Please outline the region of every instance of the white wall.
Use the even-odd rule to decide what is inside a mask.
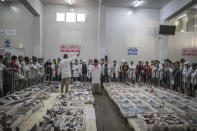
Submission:
[[[34,16],[34,23],[33,38],[33,55],[38,57],[42,57],[43,55],[43,5],[41,1],[39,0],[24,0],[24,4],[25,3],[31,6],[36,12],[39,16]]]
[[[127,59],[129,61],[133,60],[133,61],[157,59],[158,57],[158,44],[159,42],[158,31],[160,15],[159,10],[155,9],[137,9],[132,11],[132,10],[128,8],[108,7],[103,7],[101,8],[105,8],[105,13],[107,13],[103,16],[102,14],[102,20],[104,19],[103,17],[105,17],[105,25],[101,24],[102,27],[101,32],[105,32],[105,35],[101,35],[101,41],[100,46],[101,48],[105,48],[105,52],[109,57],[110,61],[117,60]],[[137,47],[138,49],[138,55],[136,56],[128,56],[128,55],[127,51],[128,47]]]
[[[178,34],[177,32],[175,36],[169,36],[168,39],[168,57],[174,61],[181,60],[179,59],[184,58],[188,61],[193,62],[197,62],[197,56],[182,56],[182,48],[193,48],[197,49],[197,33],[193,33],[179,32]]]
[[[169,57],[175,60],[181,59],[179,58],[182,57],[180,53],[180,49],[186,47],[190,47],[190,41],[191,41],[195,40],[193,38],[195,37],[188,37],[188,34],[193,34],[191,33],[176,33],[176,35],[174,36],[161,36],[159,43],[159,59],[162,60],[166,59],[166,57]],[[191,4],[192,0],[173,0],[165,6],[160,10],[160,23],[163,24],[168,24],[168,22],[166,20],[173,16],[178,12],[188,5]],[[193,58],[191,57],[187,57],[187,59],[193,60]]]
[[[16,35],[14,36],[0,36],[0,45],[4,47],[4,40],[7,39],[11,40],[11,47],[14,48],[19,48],[19,44],[21,43],[23,44],[23,48],[25,48],[25,55],[30,56],[32,55],[32,51],[33,45],[32,47],[33,36],[34,22],[34,18],[32,14],[25,8],[23,4],[19,3],[15,3],[3,4],[1,2],[0,7],[0,29],[11,29],[16,30]]]
[[[58,50],[60,50],[59,45],[62,44],[76,44],[81,45],[81,55],[80,57],[87,60],[89,58],[97,58],[98,34],[98,8],[96,7],[88,7],[80,9],[79,8],[75,9],[72,10],[76,11],[83,12],[87,13],[87,22],[85,23],[74,23],[56,22],[56,12],[63,12],[70,11],[70,8],[64,7],[66,6],[56,5],[45,5],[44,8],[44,43],[43,50],[45,59],[46,58],[58,58],[58,57],[62,58],[63,54]]]

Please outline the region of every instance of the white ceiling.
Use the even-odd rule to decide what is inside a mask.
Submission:
[[[72,6],[98,6],[99,4],[99,0],[71,0],[72,4]],[[69,5],[69,4],[68,0],[40,0],[44,3],[42,4],[50,4],[65,5]]]
[[[146,8],[159,9],[166,5],[167,4],[171,1],[173,0],[142,0],[144,1],[142,5],[139,7],[144,8]],[[132,7],[129,5],[131,5],[137,0],[102,0],[102,5],[112,6],[119,7]],[[72,4],[72,6],[89,6],[93,5],[94,6],[98,6],[100,0],[71,0]],[[40,0],[45,4],[54,4],[65,5],[69,5],[68,2],[68,0]]]
[[[141,6],[138,7],[142,8],[146,8],[155,9],[159,9],[166,5],[167,4],[171,1],[173,0],[142,0],[143,2]],[[102,0],[102,5],[114,6],[121,7],[133,7],[133,3],[137,1],[135,0]]]

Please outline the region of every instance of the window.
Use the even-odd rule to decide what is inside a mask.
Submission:
[[[76,22],[76,13],[66,13],[66,22]]]
[[[86,22],[86,15],[83,13],[77,13],[77,22]]]
[[[59,12],[57,13],[56,14],[56,21],[62,22],[65,21],[65,13],[61,13]]]

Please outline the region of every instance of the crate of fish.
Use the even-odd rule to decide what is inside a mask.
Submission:
[[[190,125],[188,126],[193,129],[193,128],[196,129],[197,129],[197,114],[195,113],[191,114],[190,114],[186,116],[179,116]]]
[[[69,105],[69,107],[80,108],[84,108],[84,102],[80,101],[69,101],[68,107]]]
[[[179,104],[174,107],[176,107],[175,110],[176,112],[186,116],[190,114],[197,114],[197,111],[192,109],[193,108],[189,108],[191,107],[185,104]]]
[[[171,114],[138,114],[137,116],[139,120],[143,123],[146,130],[147,131],[158,131],[162,130],[179,131],[186,131],[187,127],[188,129],[188,124],[182,119],[175,115]]]
[[[120,111],[122,115],[126,118],[136,117],[138,112],[138,108],[137,110],[134,106],[130,105],[123,105],[120,107]]]
[[[156,111],[147,105],[145,104],[140,104],[142,105],[137,105],[136,107],[138,111],[138,114],[151,113],[157,112]]]
[[[48,130],[46,131],[53,130],[54,128],[64,131],[84,131],[85,127],[84,129],[84,121],[83,117],[76,117],[68,116],[64,114],[60,115],[58,115],[55,117],[44,116],[43,119],[43,124],[41,128],[39,129],[44,130]]]
[[[41,102],[37,101],[32,101],[32,102],[24,104],[21,106],[16,108],[13,112],[9,114],[9,115],[13,116],[11,117],[13,121],[13,122],[10,127],[14,128],[17,127],[31,116],[34,112],[38,111],[41,107]]]
[[[157,111],[154,113],[161,113],[159,114],[164,113],[166,113],[164,114],[169,113],[173,113],[173,111],[163,105],[159,104],[155,104],[153,105],[149,105]]]
[[[93,104],[94,103],[94,99],[93,95],[82,95],[81,97],[80,95],[80,100],[85,102],[83,103],[85,104]]]

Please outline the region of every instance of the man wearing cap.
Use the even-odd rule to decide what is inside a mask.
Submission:
[[[190,81],[190,77],[192,72],[192,68],[191,67],[190,62],[186,62],[184,63],[185,67],[182,73],[183,87],[185,89],[181,89],[185,92],[183,93],[186,93],[189,94],[187,93],[191,94]]]
[[[196,97],[197,83],[197,64],[195,63],[193,63],[192,66],[191,80],[192,88],[192,96],[195,97]]]

